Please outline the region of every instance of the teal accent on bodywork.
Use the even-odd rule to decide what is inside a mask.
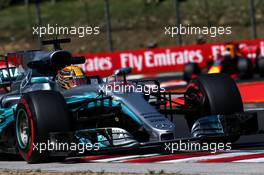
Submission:
[[[34,77],[32,78],[31,79],[31,83],[48,83],[49,82],[49,78],[47,77]]]
[[[2,122],[0,122],[0,133],[2,132],[4,128],[8,126],[10,123],[14,121],[14,113],[16,106],[15,104],[14,106],[13,106],[10,108],[4,108],[0,109],[0,120],[4,121]]]
[[[217,135],[223,135],[225,134],[224,129],[221,122],[221,115],[210,115],[212,116],[208,116],[200,118],[196,121],[192,127],[191,132],[194,135],[201,135],[212,134],[216,136]]]
[[[89,140],[89,139],[77,136],[77,135],[74,136],[78,139],[80,144],[88,144],[92,142]]]
[[[85,93],[85,94],[73,96],[65,98],[67,104],[70,104],[78,102],[89,99],[91,99],[95,98],[98,94],[94,92],[89,92],[91,93]]]
[[[108,145],[104,145],[103,143],[100,142],[107,141],[107,139],[103,136],[99,134],[97,134],[97,142],[96,142],[100,148],[108,147],[106,146]],[[83,145],[87,144],[91,144],[92,143],[89,139],[81,137],[76,134],[75,135],[75,136],[79,141],[80,144],[85,144]],[[94,129],[87,129],[85,130],[81,130],[81,132],[85,131],[89,131]]]
[[[17,105],[15,105],[10,108],[1,108],[0,111],[0,121],[2,120],[4,122],[0,122],[0,125],[0,133],[2,132],[4,128],[8,126],[10,123],[14,122],[15,118],[14,113],[15,110]],[[116,106],[120,105],[123,113],[130,117],[131,118],[140,125],[142,125],[142,123],[140,119],[125,105],[120,102],[121,101],[116,100],[112,100],[112,106]],[[74,96],[67,98],[66,97],[66,102],[69,104],[78,102],[89,99],[93,99],[97,97],[99,95],[96,93],[88,93],[78,96]],[[101,105],[101,102],[99,101],[96,102],[87,104],[87,108],[90,108]],[[109,101],[108,99],[107,99],[103,101],[103,105],[106,106],[110,106]],[[77,109],[72,109],[72,111],[73,111]]]
[[[218,122],[218,126],[216,127],[220,128],[221,131],[220,131],[223,135],[224,133],[224,129],[221,123],[221,118],[219,114],[217,117]]]
[[[221,116],[219,115],[212,115],[210,116],[209,116],[202,118],[199,120],[201,125],[207,126],[206,127],[206,128],[210,127],[209,128],[220,130],[218,131],[224,133],[223,127],[221,123]]]
[[[66,103],[69,104],[70,104],[83,101],[84,100],[97,98],[100,99],[102,97],[97,97],[98,95],[98,94],[93,92],[91,93],[87,93],[82,95],[76,96],[74,96],[66,98]],[[125,105],[121,102],[113,99],[111,104],[112,106],[116,106],[121,105],[122,111],[122,112],[130,117],[139,124],[142,125],[142,123],[140,119]],[[98,101],[89,103],[86,107],[87,108],[91,108],[102,105],[101,104],[101,101],[99,100]],[[107,107],[110,106],[108,98],[103,101],[103,105]],[[79,108],[75,108],[77,109],[72,109],[73,112],[77,110],[78,109],[79,111]]]
[[[108,146],[108,145],[103,144],[102,142],[108,142],[109,145],[109,141],[107,141],[107,140],[103,135],[97,134],[97,141],[100,148],[104,148]]]

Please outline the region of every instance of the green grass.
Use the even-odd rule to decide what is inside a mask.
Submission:
[[[112,21],[114,45],[116,49],[129,49],[143,47],[148,43],[154,41],[158,42],[160,46],[175,44],[175,38],[164,37],[163,32],[164,26],[171,25],[175,25],[175,12],[174,5],[172,0],[165,0],[160,4],[154,4],[146,5],[144,0],[110,0],[110,8]],[[75,51],[86,49],[93,51],[103,51],[107,49],[105,29],[104,0],[60,0],[55,5],[47,1],[41,4],[41,12],[44,27],[47,24],[63,26],[100,26],[101,30],[100,36],[94,37],[80,38],[74,37],[72,38],[79,41],[68,48]],[[222,41],[236,39],[246,39],[250,37],[249,27],[250,21],[248,15],[248,0],[207,0],[207,5],[205,0],[188,0],[181,4],[181,23],[202,26],[212,25],[210,26],[227,25],[237,28],[232,36],[214,39],[209,38],[208,41]],[[36,12],[34,3],[27,7],[22,4],[9,7],[0,11],[0,52],[2,47],[7,50],[35,48],[36,37],[32,36],[32,27],[36,25]],[[256,9],[258,28],[260,35],[264,34],[261,29],[264,23],[264,0],[256,0]],[[187,44],[195,42],[195,36],[185,36],[183,41]]]

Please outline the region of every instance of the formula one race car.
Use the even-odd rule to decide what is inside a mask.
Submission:
[[[233,43],[229,43],[224,46],[224,50],[222,54],[218,54],[216,59],[207,61],[207,67],[203,69],[196,63],[189,63],[185,65],[183,78],[188,82],[193,78],[202,73],[209,73],[207,74],[216,73],[225,73],[235,78],[245,79],[252,78],[253,74],[256,73],[263,77],[264,75],[264,58],[260,54],[259,47],[255,46],[244,46],[239,48],[237,44]]]
[[[258,119],[255,113],[244,112],[241,98],[237,87],[233,80],[224,74],[215,74],[199,76],[189,84],[187,90],[181,93],[165,92],[156,80],[144,80],[128,81],[125,76],[132,70],[128,68],[120,68],[110,77],[103,80],[98,76],[85,76],[86,81],[70,88],[64,88],[57,83],[59,79],[64,82],[69,79],[71,83],[78,83],[80,79],[70,76],[79,70],[65,67],[75,64],[80,64],[85,61],[83,57],[75,57],[67,51],[61,50],[59,44],[68,40],[56,40],[45,41],[45,44],[52,44],[56,46],[54,51],[28,51],[12,54],[13,58],[6,56],[6,62],[7,68],[1,69],[1,87],[9,89],[11,91],[0,95],[0,146],[1,152],[10,153],[18,153],[29,163],[41,162],[50,157],[59,157],[74,156],[96,152],[102,152],[116,150],[136,149],[149,146],[162,145],[166,142],[172,142],[181,140],[196,141],[208,141],[212,140],[225,141],[234,141],[242,135],[255,133],[259,132]],[[175,114],[182,114],[175,117],[182,121],[174,123],[167,118]],[[80,152],[77,148],[85,148],[79,145],[86,145],[85,150]],[[58,72],[63,71],[65,76],[58,76]],[[17,67],[8,67],[10,62]],[[171,100],[175,96],[178,100]],[[179,100],[183,100],[182,104]]]

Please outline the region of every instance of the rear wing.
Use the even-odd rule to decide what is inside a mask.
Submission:
[[[17,79],[18,75],[19,75],[18,70],[16,67],[10,65],[9,62],[9,58],[13,60],[14,62],[16,59],[16,54],[10,53],[6,54],[8,55],[0,55],[0,60],[2,64],[1,63],[2,68],[0,68],[0,88],[5,88],[10,86],[12,82],[13,81]]]
[[[60,39],[56,38],[57,39],[47,40],[42,41],[42,44],[45,45],[53,45],[55,51],[56,50],[62,50],[61,45],[59,44],[64,43],[70,43],[71,41],[71,39],[69,38]]]
[[[16,67],[9,67],[7,68],[1,68],[0,71],[0,86],[5,85],[10,85],[12,81],[16,80],[16,79],[18,76],[19,75],[18,70]]]

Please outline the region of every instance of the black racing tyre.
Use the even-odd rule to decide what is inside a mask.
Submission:
[[[188,82],[192,79],[193,75],[199,75],[201,72],[199,65],[196,63],[189,63],[184,66],[183,75],[183,79]]]
[[[264,57],[260,57],[258,58],[257,59],[257,64],[256,62],[257,66],[258,72],[261,77],[264,77]]]
[[[63,97],[60,93],[53,91],[36,91],[24,94],[21,98],[17,106],[15,115],[16,119],[16,137],[17,145],[20,155],[29,163],[35,163],[45,161],[48,157],[48,152],[44,150],[41,154],[39,150],[35,149],[35,145],[42,143],[46,143],[49,138],[49,132],[67,132],[71,130],[70,119],[67,109],[66,103]]]
[[[243,104],[242,99],[240,93],[236,84],[232,78],[225,74],[209,74],[207,75],[201,75],[192,81],[190,83],[187,88],[185,97],[185,101],[186,105],[199,111],[199,115],[201,116],[221,114],[233,114],[239,112],[243,112]]]
[[[253,74],[253,66],[250,60],[246,58],[239,58],[238,60],[237,67],[239,75],[239,78],[244,79],[252,78]]]
[[[198,119],[205,116],[216,115],[221,114],[226,115],[243,112],[244,112],[242,99],[240,93],[236,84],[232,78],[225,74],[208,74],[199,76],[188,85],[185,96],[185,105],[194,111],[189,113],[185,116],[188,123],[190,130],[192,127],[194,122]],[[224,140],[232,143],[239,139],[240,135],[235,135],[233,136],[228,136]],[[219,141],[223,141],[223,137],[222,139]]]

